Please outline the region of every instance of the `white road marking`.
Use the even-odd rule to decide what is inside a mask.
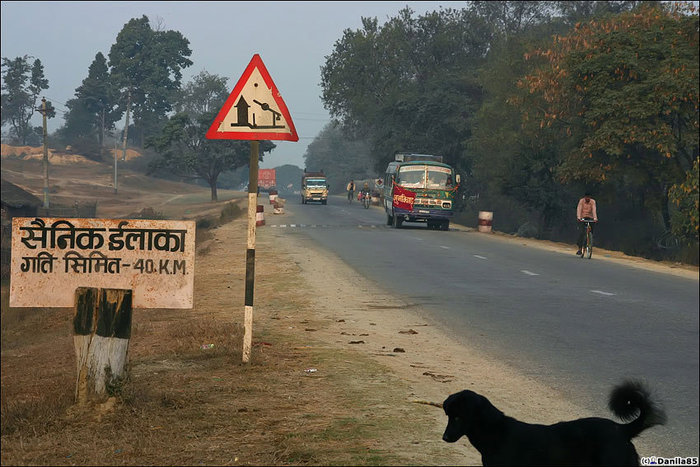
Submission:
[[[536,273],[526,270],[521,270],[522,273],[532,276],[537,276],[540,274]]]
[[[483,256],[479,255],[472,255],[477,258],[486,260],[487,258]]]
[[[290,227],[296,227],[296,224],[290,224]]]
[[[440,248],[445,249],[450,249],[450,247],[444,246],[441,245]]]
[[[617,295],[614,293],[606,292],[598,290],[591,290],[592,293],[594,293],[606,296],[612,296]]]

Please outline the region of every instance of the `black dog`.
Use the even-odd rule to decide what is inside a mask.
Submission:
[[[449,420],[443,436],[445,442],[455,442],[464,434],[481,454],[483,465],[639,465],[639,457],[631,440],[647,428],[665,423],[666,417],[663,411],[653,402],[647,389],[641,382],[627,381],[613,389],[609,399],[609,409],[624,421],[633,420],[629,423],[623,424],[602,418],[587,418],[547,425],[524,423],[506,415],[491,404],[487,398],[469,390],[450,395],[442,405]]]

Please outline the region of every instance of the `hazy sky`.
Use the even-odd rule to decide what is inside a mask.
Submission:
[[[303,168],[303,157],[307,146],[330,119],[321,101],[320,68],[345,29],[360,29],[362,17],[376,17],[381,24],[408,5],[417,16],[441,8],[464,8],[467,2],[440,1],[376,2],[292,2],[251,2],[193,1],[171,2],[86,1],[64,2],[1,1],[0,55],[10,59],[26,55],[41,59],[50,87],[44,94],[59,111],[56,118],[49,120],[50,133],[62,125],[66,101],[74,97],[75,90],[87,75],[88,68],[98,51],[107,56],[119,32],[130,19],[147,15],[153,27],[160,23],[163,29],[180,31],[190,42],[192,66],[183,71],[183,84],[203,70],[213,74],[228,77],[229,91],[233,88],[255,53],[259,54],[286,103],[300,138],[298,142],[276,141],[277,148],[264,158],[262,169],[291,163]],[[40,125],[38,114],[34,125]]]

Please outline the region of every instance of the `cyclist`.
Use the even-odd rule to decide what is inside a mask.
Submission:
[[[355,189],[355,185],[354,180],[351,179],[349,183],[347,185],[346,189],[348,197],[348,202],[351,202],[352,200],[353,194]]]
[[[368,182],[364,182],[362,189],[362,194],[364,198],[364,196],[368,196],[370,195],[370,191]]]
[[[577,241],[577,245],[578,249],[576,253],[577,255],[581,255],[586,233],[586,224],[582,221],[591,219],[595,222],[598,222],[596,206],[596,202],[592,197],[588,190],[584,195],[584,197],[579,200],[577,208],[577,219],[579,223],[579,235]],[[591,224],[591,231],[593,231],[595,224]]]

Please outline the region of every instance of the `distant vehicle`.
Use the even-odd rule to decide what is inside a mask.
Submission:
[[[304,171],[301,182],[301,198],[302,204],[306,204],[311,201],[319,202],[324,205],[327,204],[327,200],[329,187],[326,176],[323,171],[317,172],[308,172]]]
[[[396,153],[394,161],[388,164],[383,181],[384,199],[384,205],[387,216],[387,224],[397,228],[401,227],[403,222],[425,222],[430,229],[448,230],[450,220],[453,215],[455,192],[460,181],[460,177],[451,166],[442,162],[442,156],[412,153]]]

